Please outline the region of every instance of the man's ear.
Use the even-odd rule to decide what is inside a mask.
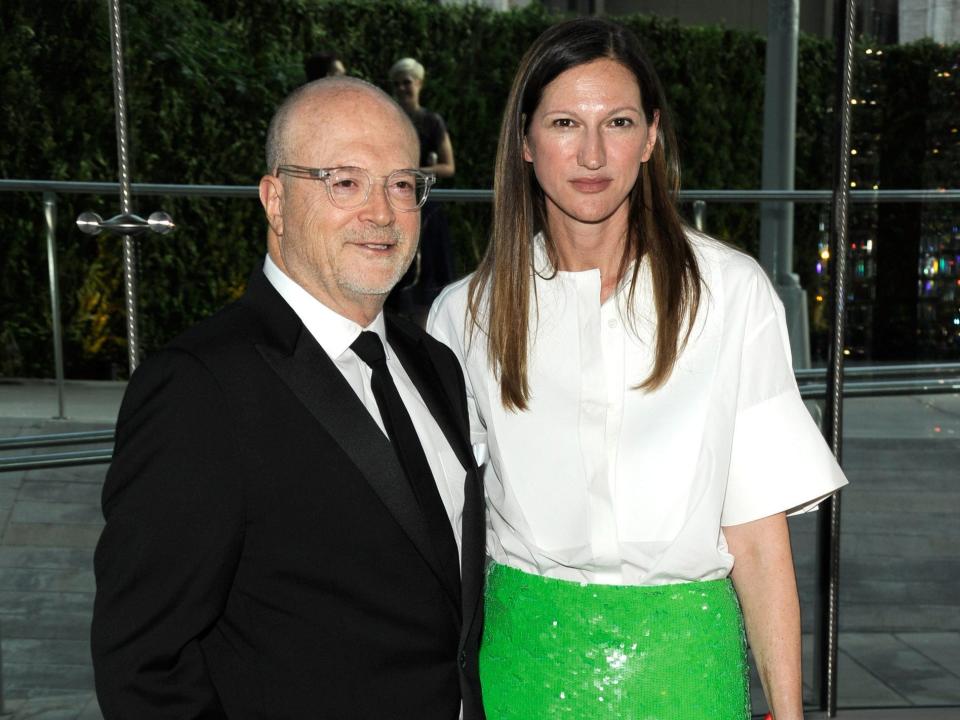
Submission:
[[[280,178],[270,175],[262,177],[259,183],[259,198],[264,209],[267,221],[274,234],[281,239],[283,235],[283,184]]]

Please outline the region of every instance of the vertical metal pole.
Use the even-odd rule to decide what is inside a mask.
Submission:
[[[705,224],[706,202],[702,200],[697,200],[693,202],[693,220],[695,229],[701,232],[705,232]]]
[[[799,21],[799,0],[768,0],[768,19],[765,64],[764,116],[761,188],[775,190],[793,190],[795,185],[795,154]],[[770,277],[785,307],[794,368],[810,367],[809,325],[806,294],[793,270],[794,252],[794,203],[787,201],[761,202],[760,262]]]
[[[838,77],[837,81],[835,143],[836,150],[830,238],[830,250],[833,261],[831,301],[833,313],[833,333],[824,420],[824,432],[838,461],[842,460],[842,410],[847,259],[847,237],[850,182],[850,156],[851,92],[853,67],[855,0],[837,0],[835,29]],[[818,626],[816,638],[817,665],[819,677],[819,704],[829,717],[835,717],[837,712],[837,676],[840,544],[840,495],[834,495],[822,505],[818,518]]]
[[[768,0],[768,18],[765,63],[764,116],[761,185],[763,189],[794,190],[795,160],[797,69],[799,24],[799,0]],[[793,202],[778,201],[761,203],[760,262],[776,285],[783,284],[792,276],[793,224]]]
[[[57,209],[57,199],[55,194],[51,192],[45,192],[43,196],[45,224],[46,228],[46,250],[48,262],[48,268],[51,308],[51,320],[53,340],[58,409],[57,419],[63,419],[65,415],[64,384],[65,380],[62,335],[62,325],[60,311],[60,298],[58,272],[56,235]]]
[[[5,710],[3,684],[2,659],[2,652],[0,652],[0,716],[6,715]],[[2,649],[2,623],[0,623],[0,649]]]
[[[120,11],[120,0],[109,0],[109,11],[111,27],[110,35],[113,64],[113,77],[118,155],[121,214],[128,214],[133,212],[131,199],[125,88],[123,64],[122,33]],[[137,249],[134,237],[127,235],[123,237],[123,261],[129,373],[132,375],[138,364],[139,353],[137,280]]]

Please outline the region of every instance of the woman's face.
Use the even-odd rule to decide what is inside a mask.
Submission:
[[[633,73],[620,63],[609,59],[600,59],[570,69],[561,74],[544,88],[541,100],[530,120],[523,148],[524,159],[532,164],[538,181],[546,197],[547,213],[549,222],[568,219],[587,224],[626,220],[630,193],[637,179],[641,164],[650,158],[656,141],[659,115],[655,113],[653,124],[646,122],[641,103],[640,90]]]
[[[402,104],[417,104],[419,101],[419,96],[422,85],[422,81],[408,73],[399,73],[392,77],[395,98]]]

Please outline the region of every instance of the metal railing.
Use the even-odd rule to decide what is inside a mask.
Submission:
[[[843,398],[853,398],[960,393],[960,363],[927,363],[844,367],[844,379]],[[795,374],[802,399],[824,399],[827,394],[827,370],[823,368],[795,370]]]
[[[16,449],[39,448],[58,446],[106,442],[114,442],[114,429],[106,430],[71,432],[51,434],[0,438],[0,451]]]
[[[0,452],[15,450],[34,449],[92,444],[109,444],[110,447],[87,450],[74,450],[61,452],[0,456],[0,472],[20,471],[110,463],[112,456],[112,446],[115,439],[115,429],[106,430],[71,432],[0,438]]]
[[[59,418],[65,417],[64,383],[65,379],[59,292],[56,231],[57,215],[57,195],[118,194],[122,188],[119,182],[65,181],[21,179],[0,179],[0,192],[17,193],[42,193],[44,205],[44,222],[50,291],[54,363]],[[680,193],[681,202],[692,202],[694,223],[698,230],[705,230],[707,202],[724,203],[755,203],[785,201],[826,204],[832,201],[832,190],[685,190]],[[131,183],[132,194],[146,196],[225,198],[258,198],[258,186],[169,184],[157,183]],[[863,204],[899,202],[960,203],[960,189],[934,189],[930,190],[854,190],[850,192],[851,202]],[[493,190],[479,189],[435,189],[430,197],[441,202],[491,202]]]
[[[960,362],[954,363],[935,363],[845,367],[844,398],[853,398],[960,393]],[[0,455],[0,472],[19,471],[109,463],[112,458],[112,448],[100,448],[92,450],[76,450],[28,455]],[[100,430],[0,438],[0,454],[11,450],[40,449],[87,444],[114,444],[115,429]],[[827,368],[795,370],[801,397],[805,400],[822,400],[827,398]]]

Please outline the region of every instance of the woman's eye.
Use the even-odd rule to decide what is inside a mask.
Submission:
[[[553,125],[556,127],[565,128],[569,128],[574,126],[574,120],[567,118],[560,118],[553,121]]]
[[[629,127],[633,125],[633,122],[630,118],[622,117],[620,118],[614,118],[611,122],[611,126],[621,128],[624,127]]]

